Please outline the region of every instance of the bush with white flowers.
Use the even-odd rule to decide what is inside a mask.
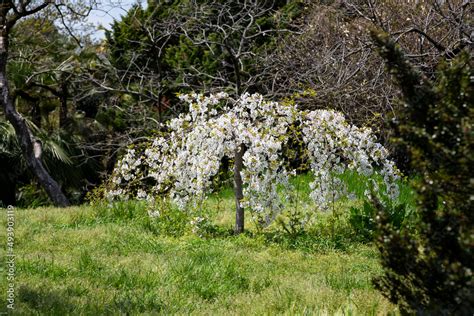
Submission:
[[[361,128],[348,124],[341,113],[328,110],[320,110],[309,112],[300,111],[293,105],[267,101],[259,94],[244,94],[236,101],[223,92],[209,96],[198,94],[185,95],[180,98],[189,105],[189,112],[169,121],[166,125],[169,133],[155,139],[143,150],[129,149],[118,164],[113,174],[108,196],[110,200],[134,198],[152,200],[158,196],[170,198],[183,209],[204,199],[211,191],[213,178],[218,173],[224,157],[234,159],[239,148],[243,148],[243,166],[240,172],[243,182],[243,198],[239,203],[250,212],[258,224],[266,226],[281,212],[284,203],[277,189],[288,185],[289,174],[284,165],[283,146],[289,141],[289,128],[296,125],[302,128],[303,139],[308,151],[315,180],[311,184],[311,197],[322,211],[348,192],[338,176],[347,170],[352,170],[368,176],[381,173],[385,185],[379,186],[376,181],[366,183],[366,190],[378,193],[383,191],[395,199],[398,193],[397,181],[398,171],[389,159],[387,150],[377,142],[369,129]]]

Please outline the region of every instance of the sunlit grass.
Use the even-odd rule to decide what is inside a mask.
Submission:
[[[236,237],[230,233],[234,221],[232,189],[213,195],[204,205],[212,215],[212,221],[224,232],[212,238],[203,238],[187,233],[179,238],[158,234],[146,225],[146,212],[142,206],[124,206],[134,208],[131,215],[122,210],[113,213],[98,207],[44,208],[16,210],[15,215],[16,292],[15,313],[20,315],[37,314],[53,315],[82,314],[237,314],[241,315],[306,314],[325,315],[340,314],[375,315],[396,312],[396,308],[372,288],[371,279],[381,272],[376,251],[372,245],[359,243],[353,239],[347,222],[342,219],[335,223],[335,229],[330,228],[332,214],[320,215],[306,234],[291,239],[274,227],[258,234],[249,220],[249,232]],[[6,280],[2,275],[0,291],[6,293]],[[3,211],[0,225],[6,228],[6,215]],[[6,229],[1,229],[0,240],[5,240]],[[2,293],[2,310],[7,306]],[[5,268],[6,263],[3,255],[0,265]],[[342,203],[339,208],[342,213],[345,207]]]

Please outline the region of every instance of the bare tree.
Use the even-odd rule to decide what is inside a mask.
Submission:
[[[409,1],[339,0],[337,1],[317,1],[308,9],[308,13],[300,22],[304,34],[281,38],[281,46],[273,53],[268,56],[265,65],[268,76],[265,80],[266,88],[269,93],[280,97],[293,96],[304,106],[313,108],[332,107],[342,111],[353,121],[359,124],[366,124],[376,127],[381,127],[388,112],[395,116],[393,99],[400,93],[391,83],[382,61],[375,51],[368,31],[374,27],[383,30],[399,43],[411,61],[427,76],[432,76],[439,62],[451,58],[463,49],[471,49],[474,34],[471,1],[459,0],[429,0]]]
[[[193,0],[187,9],[182,10],[183,14],[179,17],[181,31],[193,44],[207,49],[219,63],[215,72],[211,73],[202,68],[194,66],[189,69],[181,69],[186,73],[185,82],[199,89],[211,90],[216,88],[220,89],[225,88],[238,95],[255,88],[261,75],[257,71],[258,55],[263,53],[271,45],[270,38],[280,34],[293,32],[289,18],[278,14],[279,7],[272,1],[244,0],[225,2],[215,0],[204,2]],[[208,86],[199,86],[206,78],[210,82]]]

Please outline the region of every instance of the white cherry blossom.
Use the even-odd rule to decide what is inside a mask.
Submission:
[[[389,153],[375,138],[371,130],[348,124],[341,113],[329,110],[318,110],[309,112],[297,111],[297,106],[268,101],[258,94],[245,94],[235,101],[223,92],[208,96],[194,93],[180,96],[181,100],[188,103],[189,111],[166,123],[169,133],[165,136],[157,137],[143,150],[129,149],[118,163],[110,182],[109,198],[135,198],[151,200],[157,195],[170,196],[179,207],[185,208],[193,202],[204,199],[211,190],[213,177],[218,174],[224,156],[233,159],[237,148],[243,144],[246,149],[242,159],[244,167],[241,173],[244,185],[242,205],[251,212],[255,221],[264,226],[270,224],[283,208],[282,199],[277,189],[282,186],[288,188],[289,175],[283,163],[282,149],[290,138],[289,126],[300,126],[315,179],[311,184],[311,197],[322,211],[337,200],[350,194],[339,176],[348,170],[355,171],[368,177],[378,174],[382,176],[386,192],[394,200],[398,194],[398,172],[393,162],[388,159]],[[362,184],[366,190],[382,190],[375,181]]]

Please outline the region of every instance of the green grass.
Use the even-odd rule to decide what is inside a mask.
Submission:
[[[218,230],[213,238],[200,238],[189,233],[176,237],[160,234],[150,224],[142,205],[129,203],[113,209],[86,206],[63,209],[53,208],[15,209],[16,296],[14,313],[20,315],[39,314],[51,315],[152,314],[238,314],[242,315],[305,314],[326,315],[338,314],[372,315],[397,313],[397,309],[372,288],[371,279],[381,273],[376,250],[372,245],[357,242],[343,217],[330,229],[331,215],[320,215],[306,234],[290,238],[273,227],[262,233],[257,233],[248,221],[249,232],[239,236],[229,233],[233,220],[233,203],[231,191],[227,190],[211,197],[205,204]],[[2,275],[0,286],[2,312],[6,305],[6,278]],[[0,240],[6,240],[6,216],[2,209]],[[6,267],[5,256],[1,257],[0,267]],[[340,204],[341,212],[346,208]]]

